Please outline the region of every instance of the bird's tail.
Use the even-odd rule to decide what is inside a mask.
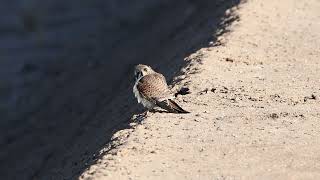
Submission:
[[[191,113],[183,109],[176,103],[173,100],[169,99],[168,99],[160,102],[157,102],[157,105],[162,108],[172,113]]]

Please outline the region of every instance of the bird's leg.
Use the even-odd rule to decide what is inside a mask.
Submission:
[[[154,109],[149,109],[148,111],[151,113],[155,113],[158,112]]]
[[[148,110],[145,111],[137,115],[134,119],[135,120],[139,122],[143,122],[141,121],[146,118],[148,114]]]
[[[149,110],[144,111],[141,115],[144,117],[147,117]]]
[[[155,113],[157,111],[154,109],[149,109],[147,110],[141,114],[145,117],[149,117],[147,116],[151,113]]]

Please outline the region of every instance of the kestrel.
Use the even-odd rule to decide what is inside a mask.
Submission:
[[[176,103],[172,100],[174,97],[173,93],[169,89],[165,77],[161,74],[154,71],[150,66],[140,64],[135,67],[135,79],[136,81],[133,88],[133,92],[139,103],[140,103],[149,110],[156,108],[154,107],[159,107],[168,111],[172,113],[190,113],[183,109]]]

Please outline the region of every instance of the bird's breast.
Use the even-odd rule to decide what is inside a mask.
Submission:
[[[141,97],[139,92],[137,88],[137,82],[136,82],[133,88],[133,92],[135,96],[137,99],[138,103],[142,102],[141,101],[141,98],[143,97]]]
[[[143,97],[141,95],[138,89],[137,88],[137,82],[139,81],[137,81],[134,86],[133,88],[133,92],[135,96],[137,99],[138,103],[140,103],[145,107],[149,109],[151,109],[155,106],[154,104]]]

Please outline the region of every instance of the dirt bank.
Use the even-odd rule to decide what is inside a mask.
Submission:
[[[191,53],[207,45],[209,41],[216,41],[214,33],[217,28],[222,29],[235,19],[231,15],[229,21],[221,22],[229,16],[224,14],[227,9],[237,5],[239,0],[210,0],[191,1],[187,0],[171,1],[147,0],[136,2],[110,0],[106,1],[94,0],[89,2],[72,0],[67,2],[46,0],[24,3],[17,1],[6,1],[0,2],[1,15],[0,32],[0,138],[0,179],[76,179],[92,164],[96,163],[98,153],[108,145],[113,134],[120,129],[128,128],[130,119],[133,114],[142,111],[138,107],[132,95],[132,69],[134,64],[145,63],[164,73],[168,80],[172,79],[179,69],[187,63],[183,59]]]
[[[101,151],[93,165],[81,175],[81,179],[320,179],[320,147],[319,143],[320,133],[320,83],[319,79],[320,67],[320,2],[316,0],[305,0],[301,1],[289,0],[278,1],[274,0],[267,1],[249,0],[234,11],[229,10],[225,13],[240,17],[239,21],[234,22],[224,30],[229,33],[219,35],[221,29],[217,29],[217,41],[213,41],[214,46],[203,48],[186,58],[187,65],[182,68],[181,73],[175,79],[173,88],[188,87],[191,94],[181,95],[177,99],[181,105],[193,113],[185,115],[181,115],[162,113],[153,113],[140,124],[133,121],[130,128],[118,132],[113,136],[114,142],[111,147],[106,146]],[[170,65],[163,64],[164,68],[158,69],[164,73]]]

